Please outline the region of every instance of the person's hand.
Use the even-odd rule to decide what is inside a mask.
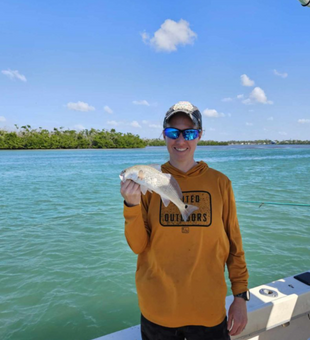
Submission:
[[[140,185],[131,180],[126,180],[125,182],[121,182],[121,189],[120,191],[126,203],[129,207],[137,205],[140,205],[141,195]]]
[[[235,336],[239,334],[243,331],[246,326],[247,322],[247,311],[246,302],[243,298],[237,297],[235,297],[234,300],[229,309],[228,316],[228,320],[227,327],[229,331],[229,335],[231,336]]]

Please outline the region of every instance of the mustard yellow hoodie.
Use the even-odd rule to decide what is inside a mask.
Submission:
[[[227,265],[234,296],[247,290],[247,283],[248,275],[237,217],[234,197],[230,180],[223,174],[211,168],[202,161],[186,173],[179,170],[168,163],[162,164],[162,171],[173,175],[180,185],[185,202],[200,207],[190,217],[188,221],[181,220],[181,214],[175,205],[171,202],[167,208],[163,205],[159,195],[148,192],[142,199],[141,204],[133,207],[124,206],[125,228],[125,236],[130,247],[138,256],[136,275],[136,284],[140,309],[145,318],[157,324],[168,327],[180,327],[188,325],[200,325],[210,327],[217,325],[223,321],[226,315],[225,300],[227,289],[224,276],[225,264]]]

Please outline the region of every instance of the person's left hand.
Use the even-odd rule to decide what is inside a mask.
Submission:
[[[228,321],[227,326],[229,331],[229,335],[231,336],[235,336],[239,334],[243,331],[246,326],[247,322],[247,311],[246,302],[243,298],[237,297],[235,297],[234,300],[229,309],[228,316]]]

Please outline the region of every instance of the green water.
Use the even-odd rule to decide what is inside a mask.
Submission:
[[[139,323],[139,313],[134,278],[136,258],[127,245],[124,235],[122,208],[118,174],[125,168],[134,164],[165,163],[168,159],[166,148],[147,148],[140,150],[96,150],[0,151],[0,339],[7,340],[46,339],[44,340],[81,339],[89,340]],[[203,160],[213,167],[229,176],[232,181],[237,202],[243,200],[310,204],[310,146],[264,147],[240,147],[198,147],[195,160]],[[237,206],[250,277],[249,285],[252,287],[310,269],[310,207],[278,205],[263,205],[238,202]]]

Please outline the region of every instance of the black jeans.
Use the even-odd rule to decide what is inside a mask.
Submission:
[[[198,326],[187,326],[175,328],[166,327],[155,324],[148,320],[141,314],[141,330],[142,340],[185,340],[183,339],[192,340],[230,340],[227,328],[227,318],[220,324],[216,326],[212,327]]]

